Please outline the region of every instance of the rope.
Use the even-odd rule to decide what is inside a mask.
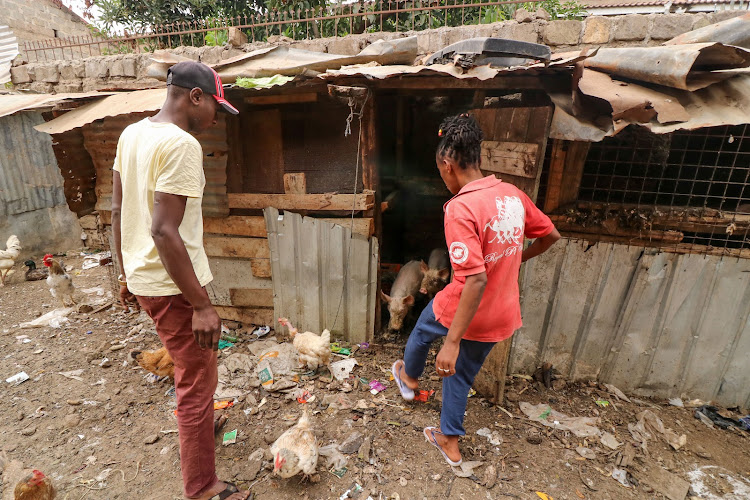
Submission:
[[[350,112],[346,120],[346,125],[344,135],[347,138],[351,133],[351,123],[355,116],[358,117],[359,124],[357,148],[353,189],[353,203],[351,213],[350,234],[345,267],[344,279],[347,280],[349,275],[350,259],[351,254],[355,214],[356,210],[356,199],[359,174],[361,144],[362,140],[362,119],[365,107],[370,97],[370,91],[368,87],[366,95],[359,112],[355,112],[355,106],[356,102],[354,98],[350,97],[348,101]],[[340,300],[334,320],[333,325],[330,329],[334,329],[338,319],[346,290],[346,281],[344,281]]]

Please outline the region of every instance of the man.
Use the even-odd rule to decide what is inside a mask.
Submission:
[[[159,337],[174,361],[181,464],[185,497],[191,499],[244,500],[250,492],[239,492],[234,484],[219,481],[215,472],[213,417],[213,396],[217,382],[217,353],[221,322],[211,303],[204,287],[213,279],[203,247],[203,229],[201,204],[205,182],[200,144],[193,136],[216,124],[217,112],[222,109],[233,114],[239,112],[224,99],[220,78],[210,67],[191,61],[177,63],[168,71],[166,100],[159,114],[126,127],[119,140],[113,171],[112,229],[120,270],[120,301],[127,312],[129,303],[137,302],[154,320]]]

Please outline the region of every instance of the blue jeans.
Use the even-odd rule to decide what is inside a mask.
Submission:
[[[442,433],[449,436],[465,435],[463,424],[467,403],[468,395],[474,380],[488,354],[496,344],[491,342],[481,342],[461,339],[456,368],[456,374],[443,378],[442,392],[441,425]],[[447,335],[448,329],[436,320],[433,310],[433,304],[431,300],[421,314],[417,323],[409,336],[404,355],[404,369],[407,375],[416,379],[422,375],[431,344],[437,339]]]

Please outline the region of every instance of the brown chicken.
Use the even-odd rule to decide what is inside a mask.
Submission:
[[[44,265],[49,268],[49,275],[46,281],[50,289],[52,296],[58,299],[64,307],[67,307],[67,298],[74,306],[76,302],[73,296],[75,288],[72,282],[72,278],[66,273],[62,265],[53,259],[51,254],[46,254],[43,259]]]
[[[144,369],[149,372],[160,377],[169,377],[173,382],[174,378],[174,362],[165,347],[151,351],[131,350],[129,354],[131,361],[135,362]]]
[[[270,447],[270,451],[274,458],[274,468],[273,473],[283,478],[290,478],[301,472],[308,479],[316,470],[319,453],[317,441],[313,431],[307,411],[305,410],[297,423],[281,435]]]
[[[50,479],[44,475],[40,470],[33,470],[33,472],[16,485],[14,492],[14,500],[53,500],[56,496],[56,490]]]

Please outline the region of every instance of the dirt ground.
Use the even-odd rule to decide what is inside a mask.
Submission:
[[[250,486],[256,499],[339,498],[356,483],[363,489],[353,496],[364,499],[501,498],[539,499],[538,491],[556,499],[684,498],[675,493],[664,496],[668,486],[691,484],[689,494],[701,499],[750,499],[750,432],[711,429],[693,416],[694,410],[642,398],[625,403],[598,384],[556,382],[553,390],[520,377],[510,377],[502,410],[477,395],[470,398],[466,421],[467,436],[460,442],[465,461],[481,461],[469,478],[458,477],[422,437],[422,427],[439,424],[440,382],[428,377],[423,388],[436,390],[428,403],[403,403],[388,373],[391,362],[401,354],[405,336],[395,343],[375,343],[352,354],[359,362],[349,383],[331,382],[329,373],[300,382],[316,399],[304,405],[280,393],[269,393],[249,385],[231,409],[221,410],[230,418],[223,431],[238,430],[236,443],[224,447],[218,435],[216,443],[218,477]],[[7,457],[1,499],[10,498],[21,467],[40,469],[55,480],[59,499],[181,499],[179,462],[174,397],[168,394],[170,382],[150,382],[142,369],[125,363],[129,349],[159,347],[148,319],[111,308],[97,313],[73,313],[61,328],[19,328],[20,324],[58,307],[43,281],[26,282],[18,270],[0,293],[0,447]],[[310,409],[319,444],[341,443],[354,432],[361,433],[370,449],[367,463],[355,453],[348,455],[347,470],[340,479],[327,469],[324,457],[318,463],[319,482],[307,484],[296,478],[281,480],[270,476],[270,460],[249,460],[255,450],[264,449],[300,415],[303,405]],[[519,409],[519,403],[546,404],[565,415],[594,417],[599,430],[611,433],[621,445],[612,451],[596,437],[583,438],[530,421]],[[652,433],[645,453],[628,429],[645,409],[653,412],[668,428],[686,436],[686,444],[675,452],[658,433]],[[104,297],[89,289],[89,301],[108,300],[110,269],[102,267],[81,271],[82,257],[66,258],[78,290],[103,287]],[[221,353],[220,364],[233,353],[249,353],[249,335],[241,327],[236,333],[243,341]],[[336,410],[323,404],[326,395],[342,394],[354,407]],[[358,378],[379,379],[388,389],[373,396]],[[624,487],[611,476],[618,462],[632,486]],[[17,386],[4,379],[24,370],[31,378]],[[476,432],[485,427],[494,432],[495,446]],[[59,374],[82,369],[79,381]],[[587,446],[590,458],[583,458],[575,449]],[[596,400],[610,403],[599,407]]]

